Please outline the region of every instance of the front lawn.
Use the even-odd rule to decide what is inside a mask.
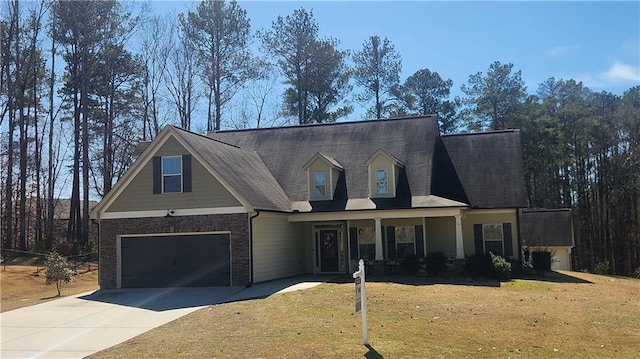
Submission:
[[[28,262],[24,262],[19,264],[4,265],[0,266],[0,311],[3,312],[19,308],[41,303],[58,298],[55,284],[47,285],[45,277],[45,270],[43,266],[27,265],[33,263]],[[73,275],[73,281],[67,284],[62,284],[61,289],[61,296],[68,296],[98,289],[98,274],[97,265],[94,263],[90,269],[86,263],[77,268],[77,275]]]
[[[307,290],[274,295],[267,298],[210,306],[95,355],[90,358],[170,358],[181,357],[204,358],[404,358],[596,358],[639,358],[640,352],[640,280],[565,272],[573,276],[550,276],[544,280],[517,280],[500,285],[496,282],[478,282],[462,280],[456,284],[439,284],[414,280],[403,284],[390,282],[367,282],[370,348],[362,345],[360,314],[353,311],[354,283],[329,283]]]

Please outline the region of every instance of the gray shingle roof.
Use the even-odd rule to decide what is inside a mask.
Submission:
[[[557,210],[524,210],[520,222],[521,237],[524,245],[539,246],[574,246],[571,212],[569,209],[559,209]]]
[[[335,211],[360,208],[368,196],[368,168],[366,161],[380,149],[404,165],[400,170],[395,198],[369,199],[365,206],[379,209],[392,208],[470,206],[478,208],[503,208],[524,207],[524,183],[519,130],[474,134],[439,136],[436,115],[411,118],[215,132],[203,136],[173,127],[176,134],[237,193],[255,209],[282,211],[291,211],[298,207],[318,211]],[[339,165],[341,169],[333,201],[308,201],[308,184],[305,164],[318,153]]]
[[[249,202],[255,209],[281,211],[291,211],[291,201],[287,196],[260,157],[256,152],[244,149],[204,136],[180,129],[176,127],[176,134],[184,141],[189,144],[196,153],[205,161],[212,166],[217,173],[245,200]]]
[[[519,130],[507,130],[491,132],[442,136],[443,142],[470,204],[474,207],[481,208],[502,208],[525,207],[525,196],[524,173],[522,159],[522,148]]]
[[[378,149],[382,149],[402,162],[405,167],[409,198],[399,202],[411,204],[410,196],[425,196],[431,194],[431,182],[434,145],[439,134],[436,115],[413,118],[356,122],[230,131],[212,132],[207,136],[259,153],[267,167],[292,201],[306,201],[308,194],[307,174],[304,166],[318,151],[343,165],[348,198],[366,198],[368,194],[368,175],[366,162]]]

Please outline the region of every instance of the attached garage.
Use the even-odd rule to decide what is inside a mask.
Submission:
[[[195,234],[175,234],[120,236],[120,276],[122,288],[155,287],[190,287],[231,286],[231,262],[230,233],[199,233]]]

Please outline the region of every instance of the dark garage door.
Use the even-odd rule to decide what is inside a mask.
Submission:
[[[121,284],[123,288],[145,287],[224,286],[230,286],[230,234],[197,234],[195,235],[172,235],[133,237],[121,237]]]

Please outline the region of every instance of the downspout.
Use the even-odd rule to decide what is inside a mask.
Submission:
[[[249,240],[250,264],[249,262],[250,268],[250,280],[248,284],[247,282],[247,287],[251,287],[253,283],[254,275],[253,251],[253,220],[259,216],[261,211],[257,210],[256,209],[256,214],[250,217],[249,222],[250,227],[249,230],[249,236],[250,236]]]

